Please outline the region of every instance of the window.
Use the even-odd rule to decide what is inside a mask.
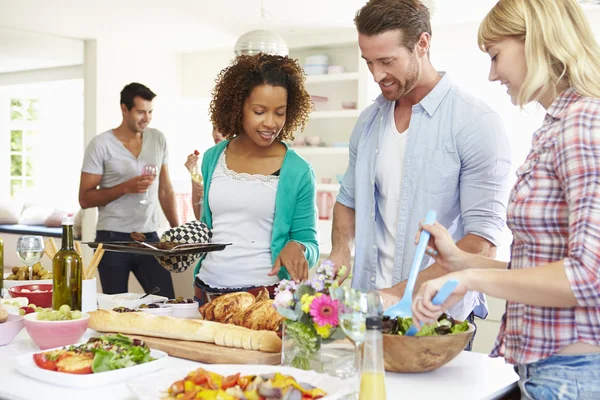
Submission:
[[[11,99],[10,128],[10,194],[11,198],[17,198],[23,191],[35,188],[34,171],[34,153],[36,146],[38,134],[39,114],[39,101],[36,99],[16,99]]]

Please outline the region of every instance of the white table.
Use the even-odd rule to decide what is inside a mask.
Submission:
[[[386,373],[386,389],[388,399],[416,398],[429,399],[435,395],[445,399],[497,399],[515,387],[518,377],[510,365],[505,364],[503,359],[492,359],[482,353],[462,352],[458,357],[444,367],[428,373],[412,374]],[[24,330],[8,345],[0,347],[0,399],[15,400],[60,399],[87,399],[134,400],[135,398],[125,383],[83,390],[65,388],[36,381],[17,372],[14,367],[15,360],[18,356],[40,351]],[[203,364],[170,356],[166,368],[188,368],[192,371]],[[98,333],[88,329],[83,340]]]

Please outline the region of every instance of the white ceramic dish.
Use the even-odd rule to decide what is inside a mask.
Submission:
[[[161,306],[160,308],[138,308],[137,310],[151,314],[155,315],[166,316],[173,316],[173,309],[170,307]]]
[[[154,295],[149,295],[142,299],[139,299],[145,294],[141,293],[125,293],[110,295],[98,293],[97,296],[98,308],[101,309],[111,310],[116,307],[126,307],[132,309],[138,308],[141,304],[145,304],[163,301],[167,301],[166,297]]]
[[[325,374],[320,374],[314,371],[306,371],[290,367],[276,366],[252,365],[222,365],[212,364],[198,366],[205,369],[225,376],[235,374],[239,372],[243,375],[253,375],[274,373],[279,372],[285,375],[291,375],[299,382],[304,383],[308,383],[321,389],[329,393],[320,400],[341,400],[351,392],[352,385],[348,382]],[[130,390],[136,395],[139,400],[158,400],[162,398],[169,386],[176,381],[184,378],[194,368],[164,370],[159,373],[137,378],[128,383]]]
[[[151,354],[156,360],[143,364],[121,369],[94,374],[77,375],[41,369],[33,362],[33,355],[38,352],[22,355],[16,359],[16,369],[21,373],[36,380],[59,386],[84,389],[112,384],[127,381],[137,376],[149,374],[163,368],[168,358],[167,354],[161,351],[155,350],[151,350]],[[61,347],[56,349],[63,349]]]
[[[172,308],[172,316],[178,318],[184,318],[191,319],[201,317],[198,309],[199,307],[198,303],[195,301],[192,303],[184,303],[174,304],[164,303],[164,307]]]
[[[7,292],[9,288],[16,286],[34,284],[53,284],[53,280],[52,279],[40,280],[9,280],[5,279],[11,274],[9,274],[8,273],[4,275],[3,287]]]

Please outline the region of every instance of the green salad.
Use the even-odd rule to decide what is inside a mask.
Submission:
[[[435,324],[422,326],[421,330],[416,333],[415,336],[435,336],[460,333],[461,332],[466,332],[469,328],[468,321],[459,322],[455,320],[450,316],[444,313],[438,319]],[[405,335],[406,333],[413,324],[411,317],[404,318],[398,317],[393,319],[384,315],[383,320],[382,331],[384,334]]]

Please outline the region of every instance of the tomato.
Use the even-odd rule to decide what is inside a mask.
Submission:
[[[36,365],[41,368],[43,369],[55,371],[57,370],[57,367],[56,362],[51,360],[47,359],[44,353],[38,353],[33,355],[33,359]]]
[[[190,379],[197,385],[204,385],[209,379],[209,374],[204,371],[200,371],[202,372],[199,372]]]
[[[237,385],[238,378],[240,377],[240,373],[235,374],[237,375],[232,375],[225,378],[223,380],[221,384],[221,390],[225,390],[229,388],[234,387]]]

